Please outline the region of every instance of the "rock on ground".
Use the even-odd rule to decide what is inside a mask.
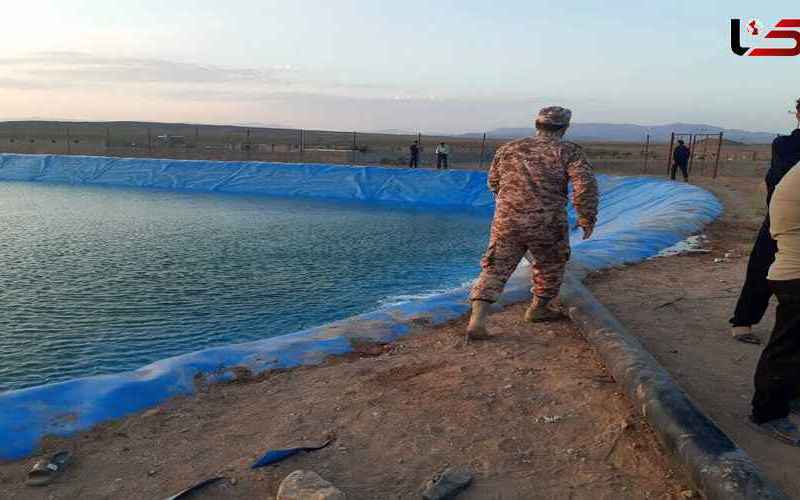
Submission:
[[[426,500],[444,500],[453,498],[459,493],[468,487],[472,480],[472,475],[467,469],[449,468],[439,475],[430,480],[423,486],[422,497]]]
[[[330,483],[314,472],[298,470],[291,473],[281,483],[278,491],[277,500],[345,500],[345,495]]]

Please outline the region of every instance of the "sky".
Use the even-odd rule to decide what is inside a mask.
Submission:
[[[530,126],[538,108],[552,104],[571,107],[575,122],[633,123],[647,125],[683,122],[771,132],[790,129],[796,124],[788,113],[800,93],[800,57],[763,58],[739,57],[730,51],[730,18],[758,19],[768,28],[782,18],[800,17],[796,2],[692,1],[650,2],[632,1],[420,0],[166,0],[41,0],[25,2],[1,0],[4,23],[0,33],[0,119],[122,120],[261,125],[359,131],[394,130],[453,133]],[[753,39],[745,33],[742,38],[761,46],[785,46],[785,42]]]

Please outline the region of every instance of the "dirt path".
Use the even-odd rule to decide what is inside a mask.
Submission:
[[[0,498],[51,499],[160,499],[200,480],[221,474],[232,479],[201,498],[274,498],[280,480],[295,469],[312,469],[341,488],[352,499],[419,498],[419,485],[447,465],[467,465],[477,474],[475,483],[460,499],[599,499],[684,498],[688,487],[682,475],[673,473],[649,428],[635,414],[594,354],[568,321],[535,328],[522,322],[523,306],[519,304],[491,317],[490,324],[497,339],[465,348],[457,335],[464,329],[464,320],[438,328],[421,327],[415,334],[389,347],[331,361],[323,366],[270,374],[261,380],[213,387],[206,393],[169,402],[157,410],[104,426],[72,439],[46,443],[46,450],[68,447],[75,449],[77,460],[57,483],[39,491],[21,486],[31,460],[0,466]],[[247,467],[266,450],[319,441],[327,434],[336,435],[333,445],[321,451],[294,457],[273,468],[250,471]]]
[[[783,445],[751,430],[746,424],[752,393],[752,376],[762,347],[736,342],[730,338],[728,320],[732,314],[744,276],[748,255],[764,213],[764,188],[761,179],[723,178],[716,182],[703,182],[704,186],[717,194],[727,207],[724,216],[708,228],[710,254],[655,259],[636,266],[604,272],[587,280],[590,289],[633,333],[641,338],[650,352],[668,369],[696,403],[765,470],[769,477],[780,484],[788,494],[800,497],[800,449]],[[774,320],[773,308],[756,331],[766,340]]]

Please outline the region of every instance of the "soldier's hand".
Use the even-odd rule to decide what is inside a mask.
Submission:
[[[594,227],[592,226],[581,226],[581,227],[583,231],[583,240],[586,240],[590,238],[593,232]]]

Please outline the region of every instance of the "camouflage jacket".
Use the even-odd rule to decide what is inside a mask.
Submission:
[[[579,225],[593,227],[596,221],[599,197],[597,183],[591,167],[580,146],[551,135],[541,134],[537,136],[513,141],[502,146],[497,152],[489,171],[488,183],[490,190],[496,194],[496,205],[495,218],[508,218],[535,223],[538,215],[556,215],[552,212],[565,214],[569,181],[573,183],[573,204],[576,209]]]

